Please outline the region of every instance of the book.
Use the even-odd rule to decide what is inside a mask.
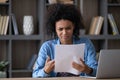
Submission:
[[[97,21],[97,17],[93,17],[90,25],[89,33],[90,35],[94,35],[95,28]]]
[[[37,54],[33,54],[30,59],[29,64],[28,62],[27,69],[29,70],[33,69],[33,67],[37,58]]]
[[[7,33],[9,21],[9,16],[6,16],[6,18],[4,28],[3,35],[6,35]]]
[[[92,35],[99,35],[101,30],[104,18],[101,16],[95,16],[97,17],[93,17],[92,21],[91,21],[89,34]]]
[[[97,20],[96,27],[94,33],[95,35],[99,35],[101,30],[104,19],[102,16],[100,16],[96,19],[99,19]]]
[[[2,23],[3,19],[2,21],[3,17],[3,16],[0,15],[0,35],[1,35]]]
[[[6,16],[2,16],[2,20],[1,33],[0,34],[3,35],[4,33],[5,26],[7,17]]]
[[[116,23],[112,14],[110,12],[108,15],[108,20],[111,26],[113,35],[118,35],[119,33]]]
[[[12,19],[13,29],[15,35],[18,35],[19,34],[18,29],[18,28],[15,16],[14,14],[11,15]]]

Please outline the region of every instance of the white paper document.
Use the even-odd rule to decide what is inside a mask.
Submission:
[[[67,72],[78,75],[80,74],[80,72],[72,67],[72,62],[74,61],[79,64],[80,64],[80,57],[83,61],[84,59],[84,54],[85,44],[75,44],[71,45],[56,45],[55,48],[55,72]]]

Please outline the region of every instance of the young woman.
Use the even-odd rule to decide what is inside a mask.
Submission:
[[[49,35],[54,36],[54,39],[44,42],[40,49],[37,60],[36,61],[33,69],[33,73],[32,76],[35,77],[50,77],[71,76],[94,76],[96,75],[97,63],[96,58],[96,54],[95,49],[92,43],[89,39],[81,37],[79,39],[79,29],[82,27],[84,27],[83,24],[81,15],[79,10],[75,5],[67,4],[54,4],[49,7],[48,8],[47,15],[46,28]],[[85,45],[84,62],[81,58],[80,60],[81,64],[77,64],[77,63],[73,61],[71,65],[72,67],[81,72],[83,72],[78,75],[71,74],[69,73],[58,73],[54,72],[55,63],[54,59],[54,55],[55,45],[70,44],[82,44],[80,43],[85,43]]]

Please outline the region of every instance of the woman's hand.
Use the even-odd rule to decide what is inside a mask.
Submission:
[[[86,65],[82,59],[80,59],[80,64],[77,64],[77,63],[73,61],[72,63],[72,67],[81,72],[83,72],[87,74],[91,74],[92,72],[92,68],[90,68]]]
[[[54,68],[55,64],[55,61],[54,60],[50,60],[50,59],[49,55],[46,60],[46,62],[44,68],[45,73],[49,74]]]

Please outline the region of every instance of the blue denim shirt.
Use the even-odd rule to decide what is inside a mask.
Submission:
[[[43,43],[40,49],[37,60],[36,60],[33,70],[32,77],[35,77],[33,78],[38,77],[36,78],[41,77],[56,77],[57,73],[56,74],[53,70],[50,74],[46,74],[43,69],[44,67],[47,56],[50,56],[51,61],[53,59],[54,59],[55,50],[55,46],[56,44],[60,44],[60,41],[57,37],[56,39],[50,40]],[[92,43],[89,39],[85,38],[81,38],[77,39],[73,38],[73,44],[78,44],[85,43],[85,51],[84,56],[85,64],[87,64],[90,68],[94,69],[93,70],[92,74],[89,74],[81,73],[80,76],[96,76],[97,65],[98,65],[96,58],[96,54],[95,49]]]

